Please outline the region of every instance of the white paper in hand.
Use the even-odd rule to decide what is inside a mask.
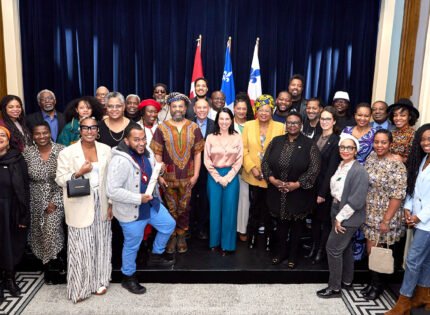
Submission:
[[[145,192],[146,195],[152,195],[157,183],[160,171],[161,171],[162,163],[159,163],[157,161],[152,171],[152,174],[149,183]]]

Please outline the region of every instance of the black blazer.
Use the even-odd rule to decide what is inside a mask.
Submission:
[[[336,171],[341,159],[340,157],[338,148],[339,136],[333,133],[329,138],[324,146],[320,152],[321,154],[321,167],[319,175],[317,179],[317,185],[316,183],[317,190],[316,192],[318,196],[328,199],[331,197],[330,192],[330,180],[333,175]],[[315,142],[320,138],[315,138]]]
[[[215,128],[215,124],[213,120],[209,118],[207,118],[207,121],[206,134],[203,135],[203,136],[206,141],[207,136],[212,133],[214,132]],[[194,117],[192,121],[196,123],[197,123],[197,117]]]
[[[194,107],[196,100],[197,102],[197,97],[196,97],[192,99],[191,98],[191,102],[189,106],[187,107],[186,114],[185,118],[191,120],[193,120],[195,118]],[[211,99],[207,97],[206,96],[206,101],[208,102],[210,107],[212,106],[211,103]]]
[[[44,120],[41,111],[39,111],[26,116],[26,122],[30,132],[32,131],[34,126],[43,122]],[[63,113],[56,111],[57,115],[58,123],[58,132],[57,137],[61,132],[65,125],[65,119]]]
[[[270,213],[277,218],[281,215],[281,192],[268,181],[268,177],[272,175],[276,178],[285,181],[297,181],[303,174],[308,173],[312,186],[306,189],[301,187],[285,195],[286,201],[286,212],[293,215],[301,214],[310,212],[314,203],[314,183],[318,175],[320,167],[320,158],[318,149],[312,140],[302,134],[301,133],[293,144],[295,148],[291,157],[291,162],[285,170],[280,159],[282,150],[286,141],[288,141],[288,135],[283,135],[274,137],[266,150],[262,163],[263,174],[268,182],[268,187],[266,195],[266,200]],[[311,150],[315,150],[315,157],[312,161]]]

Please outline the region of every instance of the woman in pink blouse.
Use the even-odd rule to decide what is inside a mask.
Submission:
[[[236,248],[236,236],[237,212],[239,193],[239,182],[238,173],[242,165],[243,157],[243,148],[242,137],[234,129],[234,118],[231,110],[227,108],[223,108],[217,115],[215,121],[215,131],[207,137],[204,152],[204,163],[209,173],[207,186],[210,208],[210,235],[209,244],[211,249],[216,250],[219,246],[223,255],[228,251],[234,251]]]

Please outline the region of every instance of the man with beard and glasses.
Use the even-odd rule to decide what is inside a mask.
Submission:
[[[123,275],[122,286],[130,292],[136,294],[143,294],[147,290],[140,285],[135,275],[137,253],[143,238],[145,228],[148,223],[158,230],[148,262],[149,266],[170,266],[174,264],[174,256],[165,253],[166,244],[175,227],[175,221],[157,197],[146,192],[152,173],[152,168],[148,158],[148,152],[146,148],[146,137],[145,132],[141,126],[134,124],[126,127],[124,139],[112,151],[112,159],[108,168],[106,189],[108,197],[112,200],[113,214],[119,222],[124,236],[122,255],[122,265],[121,270]]]
[[[168,104],[166,102],[166,95],[168,94],[168,90],[167,85],[166,85],[162,83],[156,83],[153,87],[153,93],[152,98],[161,105],[161,108],[158,113],[158,122],[160,123],[171,119],[170,109]]]
[[[201,155],[204,148],[204,140],[199,127],[196,123],[184,118],[187,108],[191,103],[188,97],[178,92],[174,92],[168,95],[167,99],[172,117],[172,119],[161,123],[155,132],[150,147],[154,151],[156,161],[165,163],[165,171],[163,175],[159,180],[160,185],[164,191],[164,195],[170,214],[176,219],[176,228],[169,241],[166,248],[166,253],[173,253],[177,250],[180,253],[185,253],[188,249],[185,237],[186,232],[189,228],[189,205],[191,196],[191,192],[198,179],[201,163]]]
[[[303,96],[303,91],[305,83],[305,80],[303,76],[299,74],[295,74],[290,78],[289,82],[288,91],[291,94],[292,98],[292,108],[293,108],[302,115],[303,119],[305,117],[306,103],[306,101]]]
[[[206,99],[206,100],[212,107],[211,100],[211,99],[207,97],[208,89],[208,82],[206,78],[200,77],[195,80],[195,93],[196,97],[191,100],[191,106],[189,106],[186,110],[186,114],[185,118],[186,118],[192,121],[195,116],[194,109],[194,105],[198,99]]]
[[[377,101],[372,104],[371,109],[372,107],[372,114],[373,122],[371,122],[371,127],[377,130],[381,129],[385,129],[391,131],[395,129],[395,126],[389,121],[388,116],[388,105],[386,102],[382,101]]]
[[[44,89],[37,94],[37,101],[41,110],[35,113],[31,114],[26,117],[26,122],[29,130],[33,130],[33,127],[40,124],[44,121],[48,123],[51,130],[51,136],[54,142],[56,142],[58,136],[61,132],[64,127],[65,123],[65,119],[63,114],[55,109],[56,105],[56,101],[55,94],[51,91],[47,89]]]
[[[125,116],[126,117],[135,122],[139,122],[140,121],[142,116],[140,111],[138,107],[140,103],[140,98],[138,95],[134,94],[130,94],[126,97]]]
[[[273,120],[278,122],[285,123],[286,119],[286,117],[290,111],[296,111],[296,109],[292,107],[292,95],[287,91],[282,91],[280,92],[279,92],[275,102],[276,108],[274,113],[272,116]]]

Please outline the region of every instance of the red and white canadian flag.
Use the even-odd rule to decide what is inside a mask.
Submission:
[[[200,77],[204,77],[203,70],[201,55],[201,49],[202,35],[199,35],[199,37],[197,40],[197,44],[195,56],[194,60],[194,64],[193,68],[191,85],[190,90],[190,99],[194,98],[196,96],[195,93],[195,80]]]

